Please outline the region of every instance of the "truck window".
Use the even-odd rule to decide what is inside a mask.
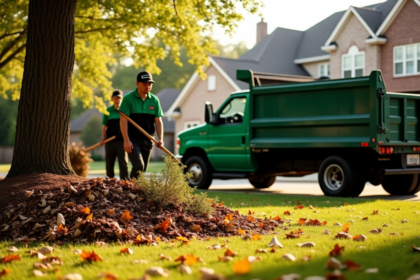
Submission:
[[[225,105],[225,106],[221,111],[219,115],[219,123],[223,124],[242,123],[244,115],[246,102],[246,98],[240,97],[239,98],[235,98]]]

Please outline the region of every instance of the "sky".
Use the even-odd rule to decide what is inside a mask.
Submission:
[[[305,30],[319,22],[337,11],[347,10],[350,6],[361,7],[383,2],[386,0],[263,0],[265,7],[260,11],[268,25],[268,35],[277,27],[287,28],[297,30]],[[244,14],[244,21],[241,22],[235,33],[231,38],[220,29],[215,29],[215,37],[219,40],[222,45],[232,44],[236,44],[244,40],[248,48],[252,48],[256,42],[256,24],[262,19],[257,15]]]

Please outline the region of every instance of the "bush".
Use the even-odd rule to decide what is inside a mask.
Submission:
[[[102,155],[97,154],[93,154],[92,156],[91,154],[91,159],[94,161],[103,161],[104,159]]]
[[[93,161],[90,157],[90,154],[84,151],[84,147],[80,144],[82,143],[77,144],[73,141],[72,145],[69,150],[69,155],[71,164],[74,171],[77,175],[83,177],[87,177],[89,169],[89,162]]]
[[[152,173],[147,176],[142,172],[135,182],[136,186],[143,192],[146,199],[150,199],[161,206],[176,205],[185,205],[185,210],[194,213],[202,215],[207,214],[205,213],[211,214],[213,211],[211,204],[218,201],[208,199],[206,193],[193,194],[195,190],[189,186],[188,181],[190,174],[184,174],[183,169],[186,167],[180,167],[178,163],[174,161],[171,157],[165,157],[166,169],[163,169],[161,174]]]

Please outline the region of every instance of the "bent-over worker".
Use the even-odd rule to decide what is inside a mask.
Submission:
[[[120,107],[120,111],[124,113],[129,117],[149,134],[153,137],[156,130],[157,134],[157,146],[163,147],[163,126],[161,118],[163,114],[158,97],[151,93],[152,85],[154,82],[152,76],[149,72],[143,71],[137,75],[137,88],[125,96]],[[152,141],[134,126],[121,116],[120,123],[121,129],[124,140],[124,148],[128,155],[133,167],[129,177],[134,178],[138,176],[140,172],[145,172],[149,162],[153,145]]]
[[[102,132],[101,145],[103,145],[105,140],[113,136],[117,136],[115,139],[105,144],[106,171],[106,175],[111,178],[115,178],[114,169],[115,159],[118,158],[119,167],[120,173],[120,179],[125,180],[129,179],[128,174],[128,161],[127,154],[124,149],[124,142],[121,131],[120,126],[120,115],[117,111],[120,107],[123,97],[122,90],[117,90],[112,93],[112,100],[114,104],[107,108],[108,115],[104,114],[102,123],[103,125]]]

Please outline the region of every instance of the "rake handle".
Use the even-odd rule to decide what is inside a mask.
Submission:
[[[84,150],[86,152],[88,152],[102,145],[100,144],[102,143],[98,143],[89,147]],[[104,143],[107,143],[115,139],[116,137],[117,136],[113,136],[109,138],[104,141]]]

